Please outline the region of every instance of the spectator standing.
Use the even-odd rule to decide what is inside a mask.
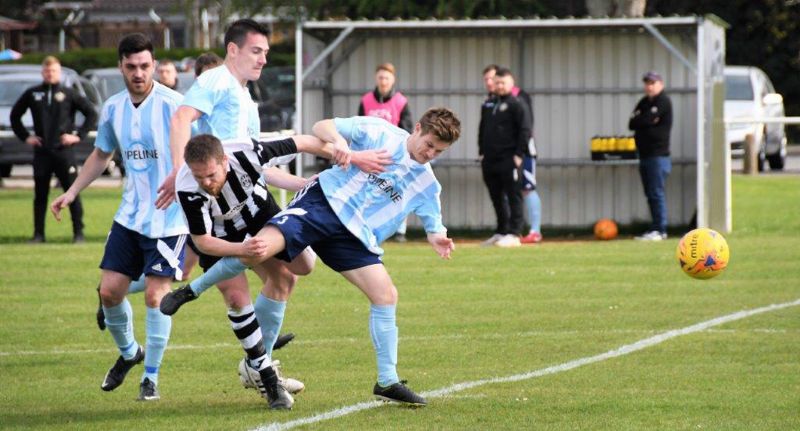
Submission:
[[[414,123],[408,105],[408,99],[394,87],[396,79],[396,70],[393,64],[386,62],[377,66],[375,73],[375,90],[366,93],[361,97],[358,112],[358,116],[369,116],[382,118],[393,125],[401,128],[407,132],[412,134]],[[407,222],[405,218],[399,226],[393,239],[398,242],[406,242]]]
[[[199,77],[201,74],[207,70],[214,68],[223,64],[223,59],[213,52],[207,52],[202,54],[196,59],[194,67],[195,77]]]
[[[528,234],[521,238],[520,242],[524,244],[538,243],[542,241],[541,228],[541,201],[537,190],[536,171],[536,167],[537,151],[535,145],[533,128],[534,124],[534,118],[532,101],[529,94],[514,84],[514,79],[512,75],[512,89],[511,94],[524,102],[529,114],[531,125],[531,133],[526,152],[523,159],[522,194],[524,203],[528,217],[528,221],[530,225]]]
[[[667,238],[666,227],[667,223],[666,180],[671,170],[670,147],[670,136],[673,117],[670,97],[665,94],[663,78],[658,72],[650,71],[643,76],[644,89],[645,95],[637,104],[631,116],[629,123],[629,129],[633,130],[637,149],[639,154],[639,169],[642,183],[652,218],[652,225],[648,231],[635,239],[649,241],[659,241]]]
[[[159,83],[173,90],[177,91],[178,85],[177,68],[175,64],[172,60],[167,59],[159,61],[156,72],[157,72]]]
[[[478,140],[479,146],[479,153],[484,181],[488,189],[497,218],[497,228],[493,236],[481,244],[485,246],[494,245],[505,247],[520,246],[520,235],[523,222],[521,185],[523,156],[527,153],[528,144],[531,134],[531,120],[529,111],[522,100],[512,95],[513,76],[507,68],[499,67],[495,70],[493,96],[487,99],[482,106]]]
[[[10,115],[10,121],[14,132],[18,138],[34,148],[33,166],[34,176],[34,233],[30,243],[45,243],[45,220],[51,177],[55,174],[64,190],[68,190],[77,176],[78,171],[73,146],[81,141],[96,125],[97,113],[92,105],[86,99],[69,88],[61,85],[61,63],[56,57],[47,56],[42,63],[43,84],[27,89],[13,106]],[[79,243],[84,241],[82,216],[83,212],[80,199],[77,195],[69,206],[73,228],[73,242]],[[34,127],[34,134],[30,133],[20,120],[27,110],[31,111]],[[76,132],[75,121],[75,112],[80,112],[86,117],[81,127]]]

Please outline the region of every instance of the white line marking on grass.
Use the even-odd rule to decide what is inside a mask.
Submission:
[[[453,334],[428,335],[420,336],[405,336],[399,339],[404,342],[421,341],[501,339],[527,337],[575,335],[586,334],[653,334],[659,331],[651,329],[585,329],[587,330],[528,331],[512,333]],[[0,351],[0,357],[85,354],[108,353],[113,353],[118,351],[110,344],[107,348],[93,349],[83,349],[79,348],[71,349]],[[366,338],[345,337],[303,340],[293,340],[292,345],[305,345],[316,346],[324,344],[360,343],[366,342]],[[729,334],[744,333],[784,334],[798,331],[794,330],[763,328],[753,328],[751,329],[707,329],[702,332]],[[167,346],[167,350],[197,350],[239,348],[241,344],[235,343],[214,343],[205,345],[191,345],[171,344]]]
[[[499,383],[516,382],[566,371],[586,365],[625,355],[656,345],[673,338],[703,331],[709,328],[721,325],[755,315],[800,305],[800,299],[791,302],[776,304],[749,310],[745,310],[712,319],[679,329],[668,331],[618,348],[598,355],[578,359],[557,365],[521,374],[460,383],[439,389],[420,393],[423,397],[432,398],[443,397],[453,393],[489,384]],[[355,404],[308,417],[281,423],[266,424],[254,429],[256,431],[272,431],[285,430],[300,426],[337,418],[357,412],[381,406],[383,402],[373,401]]]

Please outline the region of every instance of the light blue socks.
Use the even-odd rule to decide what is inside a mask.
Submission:
[[[158,307],[154,308],[147,307],[146,316],[146,342],[144,364],[145,370],[141,380],[148,378],[154,383],[158,384],[158,375],[159,369],[170,335],[172,323],[171,317],[161,313]]]
[[[525,203],[528,216],[528,220],[531,226],[530,228],[531,232],[541,232],[541,201],[537,191],[532,189],[525,197]]]
[[[129,294],[137,293],[142,292],[144,291],[146,286],[145,280],[145,276],[146,275],[142,274],[139,279],[136,280],[131,282],[129,286],[128,293]]]
[[[198,297],[207,289],[220,282],[231,278],[245,271],[248,268],[237,257],[224,257],[218,261],[202,275],[191,282],[190,287],[194,294]]]
[[[281,328],[285,313],[286,305],[286,301],[277,301],[266,297],[260,293],[257,297],[254,307],[256,317],[260,325],[263,337],[264,346],[269,357],[272,358],[273,347],[278,337]]]
[[[400,381],[396,371],[398,343],[398,329],[396,325],[396,305],[373,305],[370,306],[370,312],[369,327],[372,340],[376,353],[378,373],[378,384],[385,387]]]
[[[129,360],[134,357],[139,347],[138,343],[135,340],[133,330],[133,312],[129,302],[126,297],[120,304],[112,307],[103,307],[106,325],[124,359]]]

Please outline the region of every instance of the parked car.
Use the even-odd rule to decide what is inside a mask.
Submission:
[[[88,69],[83,72],[83,76],[89,80],[96,86],[99,91],[101,100],[105,101],[111,96],[121,91],[125,90],[125,83],[119,68],[99,68],[97,69]],[[183,94],[190,88],[194,81],[194,72],[178,72],[178,87],[177,91]]]
[[[784,117],[783,97],[775,92],[773,85],[767,75],[761,70],[755,67],[745,66],[727,66],[724,70],[726,95],[724,105],[725,117],[734,119],[751,117],[760,118]],[[771,170],[782,170],[785,164],[787,139],[784,124],[760,124],[747,123],[743,124],[729,124],[726,128],[726,143],[731,146],[732,154],[740,157],[744,152],[745,139],[748,134],[752,134],[756,143],[758,151],[758,170],[763,171],[767,161]]]
[[[93,83],[96,87],[100,95],[100,98],[103,102],[113,95],[125,89],[125,86],[123,78],[119,68],[114,67],[112,68],[108,68],[88,69],[84,71],[82,75]]]
[[[62,67],[62,82],[86,98],[99,109],[102,101],[96,87],[87,79],[79,75],[75,70],[66,67]],[[8,74],[25,74],[33,76],[37,79],[37,83],[42,81],[41,72],[43,66],[36,64],[4,64],[0,66],[0,76]]]
[[[0,65],[0,132],[4,132],[0,137],[0,176],[9,177],[13,164],[32,164],[33,158],[33,149],[13,135],[10,122],[10,112],[13,106],[25,90],[42,82],[41,71],[41,65]],[[78,75],[74,70],[67,68],[62,68],[62,84],[71,88],[88,99],[99,113],[101,105],[100,95],[94,85],[87,79]],[[75,146],[77,161],[81,165],[92,151],[94,138],[88,137]],[[29,111],[22,118],[23,125],[29,129],[33,129],[32,118]],[[76,116],[76,127],[82,125],[85,119],[79,112]],[[114,166],[119,166],[119,157],[115,156]]]
[[[276,131],[293,128],[295,109],[295,67],[268,67],[262,68],[262,73],[258,81],[247,83],[254,101],[258,104],[262,132]]]

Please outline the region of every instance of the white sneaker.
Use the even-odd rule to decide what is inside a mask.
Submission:
[[[238,368],[238,372],[241,384],[246,388],[258,389],[258,386],[261,380],[259,372],[251,367],[247,363],[247,359],[243,358],[240,362]],[[298,380],[291,378],[282,376],[280,369],[280,360],[273,360],[272,365],[275,370],[278,377],[279,384],[285,388],[289,393],[294,394],[302,392],[305,387],[304,383]]]
[[[494,245],[505,236],[501,234],[494,234],[488,239],[480,243],[481,248],[482,247],[492,246]]]
[[[510,234],[505,235],[495,243],[496,246],[501,247],[517,247],[521,246],[520,237],[516,235]]]
[[[646,233],[640,236],[635,237],[636,240],[643,241],[659,241],[667,239],[667,233],[662,233],[658,231],[653,230]]]

